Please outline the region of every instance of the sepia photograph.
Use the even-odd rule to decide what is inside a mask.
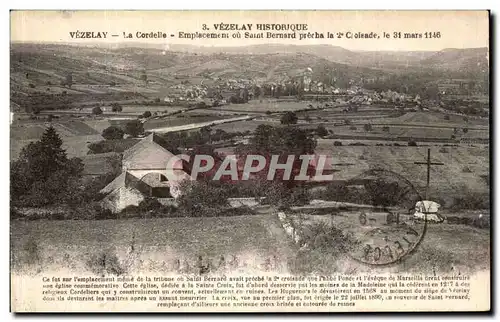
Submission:
[[[10,16],[10,244],[11,312],[228,312],[489,311],[491,254],[490,213],[490,12],[485,11],[46,11],[12,10]]]

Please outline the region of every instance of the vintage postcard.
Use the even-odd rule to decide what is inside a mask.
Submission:
[[[10,256],[11,312],[357,312],[490,311],[490,116],[489,11],[32,11],[10,11]]]

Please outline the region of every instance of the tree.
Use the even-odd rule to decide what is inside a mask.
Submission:
[[[462,130],[464,134],[468,133],[468,128],[463,128],[463,130]]]
[[[319,125],[316,130],[316,134],[321,137],[327,136],[328,135],[328,131],[327,130],[323,125]]]
[[[111,105],[113,113],[114,112],[122,112],[123,108],[122,107],[119,103],[112,103]]]
[[[146,86],[148,82],[148,78],[145,70],[143,70],[140,79],[141,77],[141,79],[145,84]]]
[[[255,86],[254,85],[253,90],[254,99],[260,97],[261,93],[262,92],[260,87],[259,86]]]
[[[122,139],[124,134],[124,132],[123,130],[119,128],[114,126],[111,126],[103,130],[102,135],[106,140]]]
[[[98,106],[94,107],[92,110],[92,114],[96,115],[100,115],[104,113],[103,112],[102,109]]]
[[[152,116],[151,112],[149,111],[145,111],[142,115],[143,118],[148,118]]]
[[[368,132],[372,131],[373,128],[371,124],[367,123],[365,125],[364,123],[364,127],[363,125],[365,131]]]
[[[243,103],[247,103],[248,101],[249,93],[247,88],[244,88],[240,90],[240,96],[239,94],[240,102]]]
[[[281,121],[281,124],[288,125],[292,124],[296,124],[298,120],[298,118],[296,114],[294,112],[288,111],[282,117],[280,121]]]
[[[126,123],[125,129],[125,133],[128,134],[133,137],[136,137],[143,134],[144,132],[144,127],[142,122],[138,120],[134,120]]]
[[[181,189],[182,193],[178,200],[179,210],[183,212],[188,216],[196,217],[211,216],[215,216],[228,207],[228,190],[220,186],[215,182],[211,180],[200,180],[198,181],[184,181],[181,185]]]
[[[412,140],[409,140],[408,142],[408,146],[417,146],[417,145],[416,141]]]
[[[372,205],[385,207],[397,205],[401,200],[400,196],[403,191],[397,182],[387,182],[381,179],[376,179],[378,180],[371,181],[365,184],[365,188],[372,200]]]
[[[63,194],[67,195],[73,192],[67,186],[76,178],[78,178],[83,170],[83,166],[80,159],[68,159],[65,150],[61,148],[63,142],[52,126],[45,130],[40,140],[29,144],[23,148],[18,159],[11,163],[11,196],[14,201],[19,201],[23,204],[36,206],[49,204],[63,199]]]

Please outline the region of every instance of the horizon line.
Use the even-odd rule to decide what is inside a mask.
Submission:
[[[155,48],[139,47],[142,45],[173,46],[182,46],[200,48],[240,48],[260,46],[281,46],[310,47],[318,47],[320,46],[340,48],[352,52],[438,52],[446,50],[486,49],[489,50],[489,46],[477,47],[447,47],[437,50],[389,50],[385,49],[381,50],[364,50],[360,49],[356,50],[349,49],[341,46],[329,44],[299,44],[287,43],[283,44],[279,43],[266,43],[243,45],[223,45],[219,46],[215,45],[186,44],[178,43],[168,43],[164,44],[152,42],[139,42],[141,41],[131,42],[123,41],[111,43],[99,42],[77,42],[57,41],[49,40],[51,41],[15,40],[10,40],[10,44],[31,44],[62,45],[85,46],[97,46],[104,47],[116,45],[130,44],[129,48],[134,48],[153,49],[162,50],[159,48]]]

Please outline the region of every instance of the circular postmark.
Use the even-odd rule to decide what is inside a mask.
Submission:
[[[387,265],[396,263],[413,252],[422,240],[426,230],[427,219],[416,220],[410,210],[415,207],[416,202],[423,201],[418,192],[409,180],[394,172],[381,169],[372,169],[350,180],[348,184],[359,189],[359,201],[347,211],[334,219],[334,225],[343,230],[350,240],[348,252],[349,256],[357,261],[370,265]]]

